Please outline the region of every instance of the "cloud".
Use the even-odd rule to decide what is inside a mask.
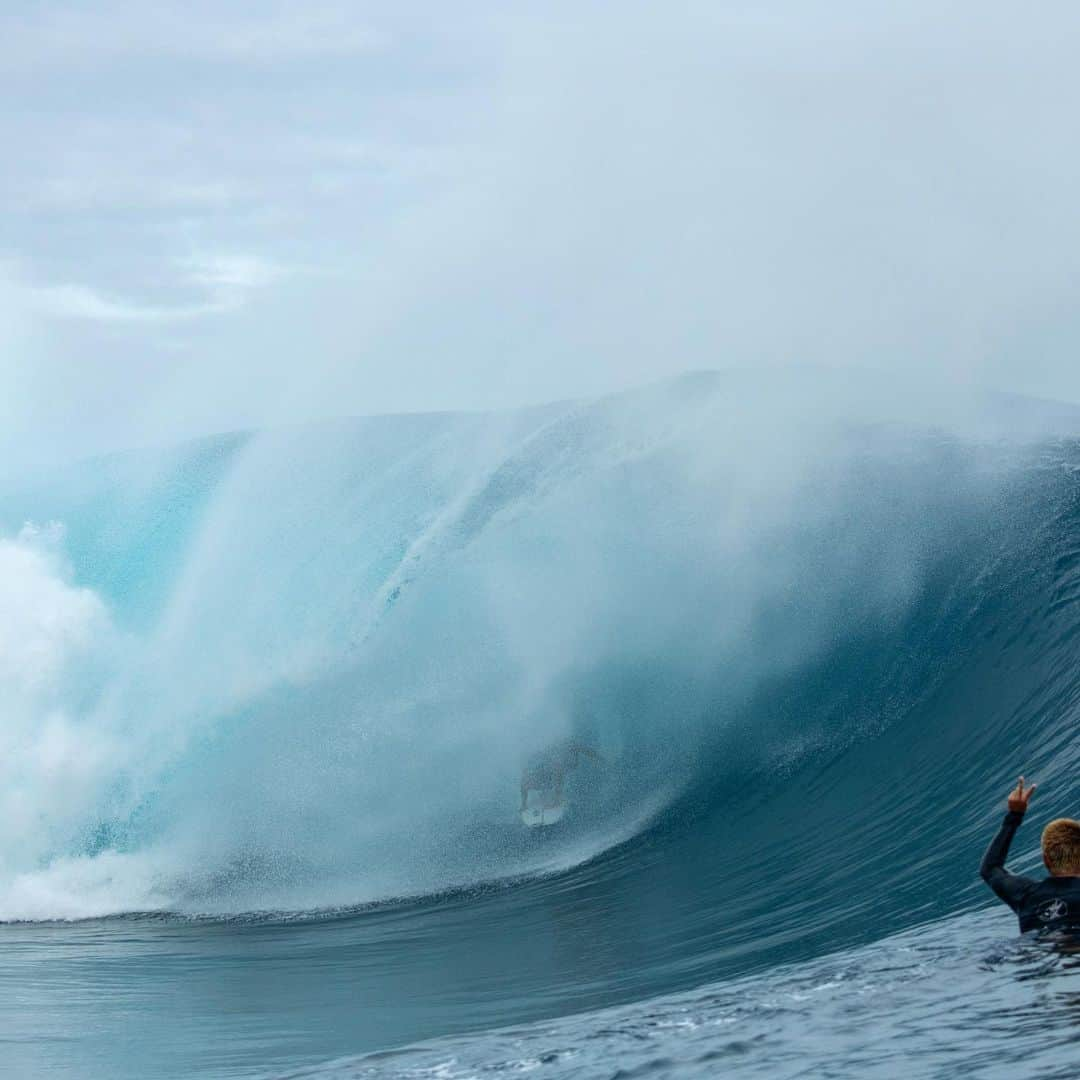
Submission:
[[[28,214],[112,212],[171,214],[211,214],[243,209],[258,199],[258,189],[252,185],[195,175],[186,180],[162,176],[157,169],[146,167],[144,146],[142,162],[124,161],[129,154],[118,154],[108,147],[101,147],[100,151],[85,153],[78,167],[67,175],[40,177],[30,175],[20,178],[9,175],[6,181],[8,201],[12,208]]]
[[[56,285],[27,288],[25,294],[29,306],[33,311],[50,318],[86,320],[108,323],[156,323],[197,318],[226,311],[229,307],[219,302],[187,306],[166,307],[147,305],[106,297],[89,287],[80,285]]]
[[[71,4],[29,7],[7,14],[3,44],[0,48],[0,71],[19,72],[57,64],[87,66],[123,55],[143,59],[166,57],[263,64],[315,57],[364,55],[383,49],[387,38],[358,18],[351,4],[313,2],[300,7],[285,5],[221,5],[195,2],[191,4],[104,4],[90,10]]]
[[[181,266],[192,281],[210,290],[247,291],[273,284],[284,276],[285,268],[270,260],[251,255],[218,254],[212,255],[191,256],[181,261]]]
[[[285,268],[271,260],[252,255],[234,254],[202,254],[175,260],[175,278],[193,286],[206,298],[199,303],[153,304],[107,294],[85,284],[30,284],[9,265],[6,283],[9,304],[22,309],[26,315],[47,319],[80,320],[103,323],[134,324],[172,323],[234,312],[244,304],[251,293],[280,281],[286,274]]]

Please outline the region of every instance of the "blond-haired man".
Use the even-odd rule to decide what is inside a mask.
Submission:
[[[1017,786],[1008,796],[1008,810],[1000,829],[984,855],[980,869],[981,876],[999,897],[1018,914],[1021,932],[1040,929],[1080,928],[1080,822],[1069,819],[1056,819],[1046,826],[1042,835],[1042,855],[1050,876],[1040,880],[1010,873],[1004,866],[1010,844],[1026,810],[1035,785],[1025,786],[1024,778],[1020,777]]]

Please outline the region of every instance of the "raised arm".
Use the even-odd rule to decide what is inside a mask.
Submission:
[[[1008,797],[1008,811],[998,832],[984,854],[980,868],[980,875],[1000,899],[1016,911],[1024,896],[1036,883],[1033,879],[1010,873],[1004,866],[1013,837],[1022,820],[1035,785],[1024,788],[1024,778],[1020,777],[1018,784]]]

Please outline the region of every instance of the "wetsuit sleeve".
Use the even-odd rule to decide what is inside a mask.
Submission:
[[[980,869],[980,875],[1000,899],[1010,906],[1013,910],[1017,910],[1026,893],[1037,884],[1033,879],[1013,874],[1006,870],[1004,864],[1014,835],[1023,818],[1023,812],[1009,811],[1006,815],[998,832],[992,841],[983,857]]]

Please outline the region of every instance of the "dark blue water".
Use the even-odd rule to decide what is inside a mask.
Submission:
[[[1023,1046],[1069,1066],[1069,953],[1014,941],[1009,914],[974,914],[989,898],[974,872],[1010,782],[1021,769],[1041,782],[1032,817],[1068,814],[1076,798],[1076,602],[1080,597],[1080,444],[1059,433],[1072,417],[1009,426],[1010,402],[993,402],[993,424],[922,422],[850,405],[827,412],[705,376],[615,398],[508,415],[389,418],[235,437],[79,465],[0,495],[0,602],[4,615],[3,810],[13,826],[0,845],[0,1068],[12,1076],[480,1075],[537,1068],[555,1075],[674,1074],[897,1075],[901,1038],[914,1075],[998,1074]],[[569,734],[599,748],[606,762],[573,773],[566,824],[532,833],[515,818],[521,762]],[[1035,865],[1038,824],[1020,833],[1015,865]]]
[[[387,1077],[459,1080],[527,1073],[544,1077],[680,1076],[809,1077],[1075,1076],[1076,1065],[1078,960],[1073,952],[1050,943],[1005,941],[1004,919],[984,915],[955,917],[857,949],[770,971],[767,976],[738,977],[695,991],[488,1033],[481,1038],[460,1036],[434,1040],[424,1045],[340,1059],[285,1075],[333,1080]]]

